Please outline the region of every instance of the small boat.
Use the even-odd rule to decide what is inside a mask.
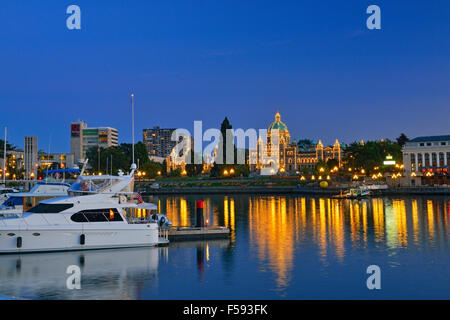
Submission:
[[[0,203],[2,203],[6,201],[11,193],[16,193],[20,192],[16,189],[3,186],[0,186]]]
[[[8,197],[0,204],[0,218],[3,217],[16,216],[17,214],[21,214],[25,212],[29,209],[37,205],[42,201],[47,199],[64,196],[68,195],[69,184],[57,182],[39,182],[28,192],[15,192],[6,194]]]
[[[16,192],[7,194],[6,200],[0,201],[0,217],[6,217],[13,216],[24,213],[29,209],[39,204],[43,200],[64,196],[68,196],[68,190],[71,185],[65,182],[66,174],[75,174],[79,172],[79,169],[57,169],[53,170],[48,170],[43,172],[48,175],[43,181],[39,181],[29,192]],[[84,173],[86,162],[80,175]],[[62,175],[63,179],[59,179]]]
[[[79,176],[77,180],[68,191],[68,196],[44,200],[21,215],[0,219],[0,253],[15,253],[118,248],[153,246],[169,242],[159,237],[159,226],[157,221],[151,217],[151,211],[157,209],[156,205],[143,202],[141,197],[133,192],[135,164],[129,175],[109,176]]]
[[[371,195],[372,192],[369,190],[367,190],[359,188],[350,188],[347,193],[342,193],[342,192],[338,195],[333,196],[333,198],[356,199],[359,198],[363,198]]]

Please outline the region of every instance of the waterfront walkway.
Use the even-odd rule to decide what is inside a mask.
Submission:
[[[238,188],[234,187],[167,187],[156,189],[148,188],[141,190],[141,195],[153,195],[164,194],[168,195],[173,194],[227,194],[299,194],[322,195],[336,195],[343,191],[343,192],[348,188],[322,188],[300,187],[300,188],[288,186],[275,186],[269,187],[266,186],[262,187],[242,187]],[[374,195],[378,196],[389,195],[450,195],[450,187],[396,187],[386,189],[374,190]]]

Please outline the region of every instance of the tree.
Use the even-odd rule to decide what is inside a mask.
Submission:
[[[370,171],[375,167],[382,166],[383,162],[388,154],[392,156],[394,160],[401,163],[402,161],[402,152],[399,144],[386,139],[387,140],[373,141],[368,141],[363,145],[357,142],[354,142],[345,148],[344,153],[345,154],[344,161],[347,168],[363,168]]]
[[[223,163],[226,163],[226,153],[227,141],[227,137],[226,133],[228,129],[232,129],[232,127],[227,117],[225,117],[225,118],[221,124],[221,130],[220,128],[221,134],[221,138],[220,140],[222,153],[223,159]],[[234,147],[234,142],[233,145]]]
[[[136,165],[139,158],[139,164],[140,166],[151,161],[149,157],[148,152],[146,145],[142,142],[137,142],[134,149]],[[132,161],[132,144],[126,143],[121,143],[120,147],[123,153]]]
[[[6,150],[8,151],[12,151],[17,150],[17,147],[11,144],[7,141],[6,144]],[[1,156],[3,157],[4,144],[4,140],[0,139],[0,150],[2,151]]]
[[[396,139],[398,144],[401,146],[399,147],[403,147],[406,143],[407,141],[408,143],[409,139],[404,133],[400,133],[402,134]]]
[[[140,171],[142,171],[146,173],[146,177],[153,178],[159,176],[158,172],[163,172],[163,165],[159,163],[152,161],[150,161],[140,165]]]
[[[328,168],[331,169],[336,168],[334,167],[339,167],[339,161],[336,159],[334,159],[330,158],[326,163]]]

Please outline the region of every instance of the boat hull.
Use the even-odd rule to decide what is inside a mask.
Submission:
[[[154,246],[158,244],[158,230],[156,224],[149,224],[145,225],[139,225],[140,228],[107,230],[97,229],[84,229],[76,228],[52,230],[51,228],[41,229],[37,228],[32,230],[0,230],[0,254],[9,253],[44,252],[98,249],[137,247]]]

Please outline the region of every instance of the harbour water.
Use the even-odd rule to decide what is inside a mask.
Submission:
[[[450,197],[412,197],[374,198],[359,200],[339,200],[326,197],[233,195],[190,196],[161,196],[145,200],[154,201],[175,225],[183,226],[195,223],[195,200],[204,199],[204,211],[209,225],[227,225],[233,230],[230,239],[172,243],[166,247],[15,255],[0,255],[0,296],[34,299],[450,299],[450,242],[449,238],[450,218]],[[371,265],[378,265],[381,270],[381,290],[369,290],[366,285],[367,269]],[[72,265],[78,266],[81,271],[81,289],[67,289],[67,268]]]

